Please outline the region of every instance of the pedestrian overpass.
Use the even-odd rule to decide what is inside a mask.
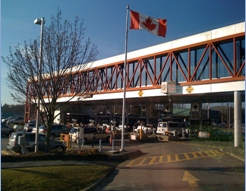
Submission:
[[[61,112],[67,114],[61,114],[56,122],[68,123],[74,116],[82,116],[93,117],[96,121],[102,116],[108,119],[112,119],[122,114],[122,104],[124,88],[124,68],[126,71],[126,82],[125,86],[126,108],[126,122],[134,116],[145,118],[147,122],[158,117],[163,110],[172,112],[172,104],[191,104],[191,109],[198,113],[196,116],[201,119],[202,104],[207,103],[223,103],[234,102],[234,117],[240,124],[241,103],[245,101],[245,22],[242,22],[175,40],[130,52],[127,53],[127,62],[124,66],[125,54],[117,55],[112,57],[99,60],[94,62],[88,70],[80,71],[76,71],[71,75],[67,76],[70,81],[70,85],[62,87],[63,96],[59,98],[58,102],[64,102],[70,98],[75,92],[82,91],[87,93],[82,97],[76,97],[67,105],[61,108],[57,113]],[[30,119],[30,108],[27,104],[25,115],[26,119]],[[42,86],[49,86],[48,81],[42,81]],[[46,97],[48,92],[43,92]]]

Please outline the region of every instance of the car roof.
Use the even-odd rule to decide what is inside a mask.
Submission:
[[[14,132],[11,134],[23,134],[23,131],[19,131],[18,132]],[[36,132],[26,132],[26,134],[36,134]],[[44,133],[40,133],[39,131],[39,135],[40,134],[46,135]]]

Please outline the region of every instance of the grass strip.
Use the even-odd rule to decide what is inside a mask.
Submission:
[[[85,188],[92,185],[99,180],[108,172],[110,167],[104,166],[90,165],[92,166],[50,166],[42,167],[20,168],[2,169],[1,174],[1,180],[2,184],[1,187],[2,191],[18,191],[22,190],[29,191],[42,191],[46,190],[53,191],[77,191]]]

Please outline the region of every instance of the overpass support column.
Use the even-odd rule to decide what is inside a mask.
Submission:
[[[203,125],[202,114],[202,102],[203,101],[199,100],[199,125],[200,123],[199,128],[201,130],[204,124]]]
[[[240,92],[236,91],[234,93],[234,147],[238,147],[241,146],[241,133],[242,129],[241,124],[242,126],[241,111],[242,113],[241,106],[242,103],[241,102]]]
[[[151,109],[150,104],[148,101],[146,104],[146,125],[149,124],[150,109]]]
[[[57,116],[54,120],[54,123],[60,124],[61,122],[61,108],[59,108],[55,110],[54,115],[54,116],[58,115]],[[65,125],[66,125],[66,124],[65,123]]]
[[[171,101],[169,100],[170,114],[170,121],[173,121],[173,101]]]

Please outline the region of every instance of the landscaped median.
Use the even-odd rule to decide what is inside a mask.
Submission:
[[[74,191],[87,189],[94,185],[109,173],[113,169],[112,165],[101,165],[96,162],[101,161],[108,161],[108,155],[104,153],[100,153],[97,149],[88,149],[86,150],[69,150],[66,152],[57,152],[45,153],[41,152],[35,153],[30,153],[22,155],[4,155],[3,152],[1,158],[2,160],[1,179],[2,185],[2,190],[34,190],[38,191],[49,190],[57,191],[64,190]],[[55,165],[51,165],[52,161],[57,161]],[[5,164],[9,164],[9,167],[4,168]],[[27,165],[21,166],[22,162]]]
[[[37,167],[23,168],[19,168],[1,169],[1,190],[10,190],[15,191],[24,190],[28,191],[29,190],[42,191],[46,190],[59,191],[64,190],[75,191],[88,189],[100,180],[107,175],[111,168],[107,166],[95,165],[88,165],[84,166],[47,166]]]
[[[36,152],[31,152],[26,154],[20,155],[22,154],[14,155],[6,155],[2,154],[1,157],[1,161],[2,163],[7,162],[12,162],[31,161],[35,161],[54,160],[85,160],[89,161],[106,160],[108,159],[108,155],[104,153],[99,152],[97,149],[88,149],[84,150],[68,150],[65,152],[56,152],[58,151],[48,153],[40,152],[34,153]]]

